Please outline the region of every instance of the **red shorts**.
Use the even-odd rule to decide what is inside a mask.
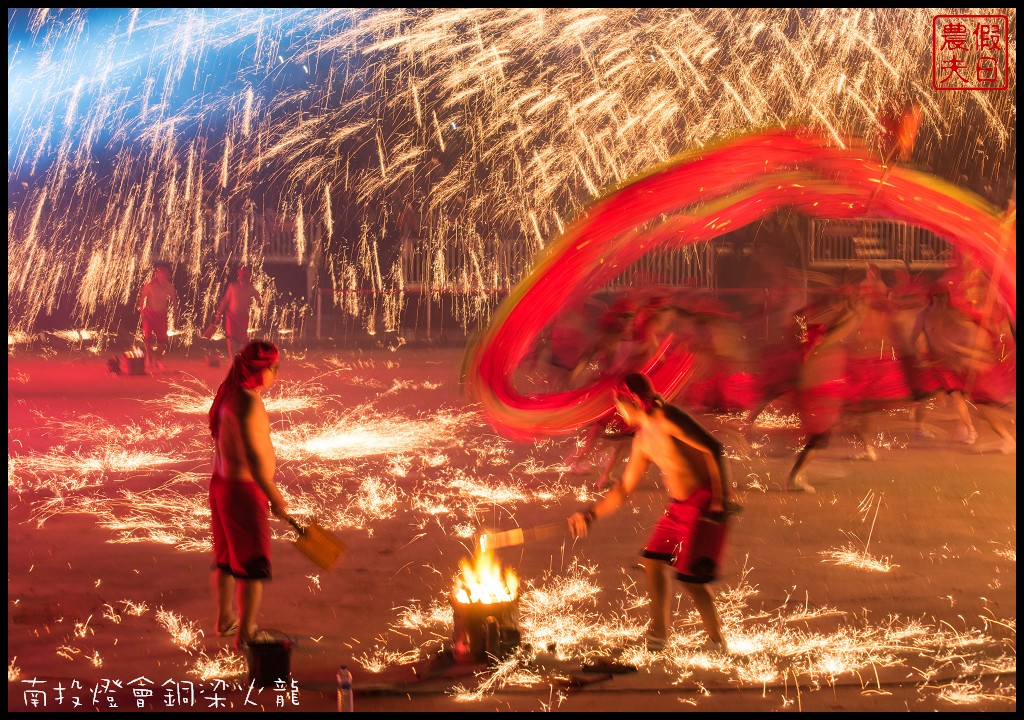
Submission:
[[[797,406],[803,432],[810,435],[826,433],[834,428],[842,415],[842,411],[849,397],[849,387],[846,378],[834,379],[813,387],[799,389],[797,395]]]
[[[706,517],[712,497],[708,489],[699,489],[685,500],[671,503],[653,531],[641,555],[648,558],[664,561],[672,565],[681,581],[695,583],[707,583],[718,577],[726,533],[726,524],[711,523]]]
[[[980,404],[1002,406],[1012,401],[1016,391],[1015,355],[1012,360],[1006,360],[985,370],[978,373],[970,390],[970,400]]]
[[[238,317],[230,315],[225,315],[224,320],[226,337],[237,342],[248,342],[248,312],[244,316]]]
[[[226,480],[214,473],[210,484],[209,495],[215,566],[237,578],[252,580],[265,580],[271,578],[270,547],[270,532],[268,514],[269,502],[261,488],[254,482]]]
[[[168,326],[168,317],[166,312],[159,313],[144,309],[141,316],[141,323],[144,337],[147,343],[152,335],[156,334],[158,342],[164,342],[167,340]]]
[[[896,401],[910,399],[914,394],[905,372],[903,364],[898,359],[882,358],[872,358],[870,359],[853,359],[848,362],[849,400],[853,402],[888,401]]]

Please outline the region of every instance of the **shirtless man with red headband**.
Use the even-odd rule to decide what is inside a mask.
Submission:
[[[248,643],[256,632],[256,620],[262,595],[262,582],[271,578],[270,533],[267,508],[277,517],[286,518],[288,506],[274,482],[276,459],[270,436],[270,423],[261,395],[276,382],[279,364],[279,350],[272,343],[254,341],[247,344],[235,357],[227,377],[220,387],[209,413],[210,430],[216,444],[209,496],[215,561],[213,579],[218,605],[217,634],[223,637],[237,634],[236,648]]]
[[[712,594],[706,584],[717,577],[725,531],[726,471],[722,445],[690,415],[658,396],[645,375],[635,373],[627,376],[615,391],[615,407],[625,422],[636,429],[629,460],[621,480],[600,500],[587,509],[573,514],[568,520],[573,537],[585,537],[592,522],[614,512],[634,490],[651,462],[661,469],[663,483],[671,502],[642,551],[651,601],[651,623],[645,642],[648,650],[659,651],[665,647],[671,625],[671,588],[665,568],[670,566],[685,586],[700,614],[713,651],[727,652]]]

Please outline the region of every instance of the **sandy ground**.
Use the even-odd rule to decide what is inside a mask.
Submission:
[[[453,621],[447,597],[477,528],[527,526],[558,520],[592,499],[598,470],[573,475],[561,462],[574,439],[530,445],[498,438],[460,391],[458,349],[405,347],[391,350],[291,353],[282,365],[280,386],[269,397],[281,486],[300,517],[315,516],[346,542],[349,552],[333,571],[320,571],[292,546],[290,529],[275,520],[274,579],[266,588],[260,624],[293,637],[290,686],[247,691],[246,661],[213,633],[205,495],[211,453],[204,413],[226,367],[210,367],[202,358],[174,356],[160,376],[118,377],[108,373],[103,359],[64,352],[44,359],[11,354],[8,366],[8,606],[9,710],[205,710],[334,710],[334,673],[341,662],[353,669],[356,709],[366,711],[1015,711],[1016,456],[991,452],[995,436],[982,422],[975,447],[950,443],[951,413],[937,404],[930,414],[936,440],[913,436],[905,410],[877,413],[883,449],[877,462],[858,460],[851,440],[838,438],[808,470],[817,494],[785,494],[780,487],[798,441],[793,428],[741,428],[728,417],[707,417],[729,445],[740,512],[733,521],[725,572],[714,585],[733,655],[723,658],[704,653],[699,622],[681,588],[672,645],[657,655],[627,646],[645,626],[644,580],[635,555],[664,503],[653,471],[620,514],[602,521],[585,541],[552,538],[498,551],[498,559],[520,578],[519,625],[524,645],[496,668],[444,661]],[[637,669],[621,673],[585,672],[584,665],[603,657]]]

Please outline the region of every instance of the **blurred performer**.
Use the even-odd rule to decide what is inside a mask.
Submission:
[[[780,276],[778,281],[766,295],[762,319],[763,329],[750,327],[747,334],[752,337],[764,336],[759,354],[761,361],[756,380],[757,397],[745,420],[747,424],[753,426],[759,417],[772,402],[795,391],[800,366],[803,356],[802,341],[804,330],[800,323],[809,311],[804,302],[805,292],[784,276]]]
[[[968,405],[968,399],[976,403],[982,415],[1000,438],[997,450],[1007,453],[1015,451],[1015,439],[1008,428],[1014,418],[1008,407],[1015,393],[1015,350],[1007,322],[997,323],[993,331],[952,305],[948,283],[940,283],[934,288],[930,304],[920,315],[912,336],[926,360],[935,388],[950,395],[959,422],[953,434],[954,440],[974,445],[978,436]]]
[[[603,303],[594,298],[588,298],[582,305],[569,311],[557,319],[539,340],[532,355],[528,360],[532,360],[534,370],[541,369],[550,390],[561,391],[571,389],[579,373],[578,368],[591,348],[594,329],[599,319],[607,309]]]
[[[260,295],[251,282],[251,269],[245,265],[238,268],[236,280],[230,283],[217,309],[215,321],[220,322],[223,318],[229,359],[233,357],[248,342],[249,332],[249,315],[251,306],[255,302],[258,306],[261,300]]]
[[[954,432],[954,439],[971,445],[978,439],[965,394],[968,373],[972,367],[979,368],[983,363],[983,358],[971,350],[974,335],[975,325],[967,315],[951,305],[949,289],[940,283],[933,289],[928,305],[920,314],[912,334],[912,338],[924,359],[925,369],[932,388],[940,392],[945,392],[952,401],[959,425]],[[922,419],[919,411],[917,417],[919,428]]]
[[[234,358],[227,377],[220,386],[209,413],[209,424],[215,447],[209,499],[215,561],[212,580],[217,598],[217,633],[223,637],[237,634],[236,649],[254,638],[263,582],[271,578],[270,537],[267,506],[276,517],[287,518],[288,506],[274,482],[276,462],[270,435],[270,423],[261,394],[276,382],[279,365],[279,350],[272,343],[253,341],[245,346]]]
[[[679,335],[695,359],[695,378],[680,395],[680,401],[688,407],[717,412],[748,411],[757,403],[758,389],[755,377],[751,370],[749,347],[742,324],[734,315],[730,314],[724,304],[709,296],[702,296],[685,301],[679,312]]]
[[[168,341],[168,326],[169,314],[173,322],[175,313],[176,297],[169,265],[165,263],[157,263],[154,268],[153,276],[142,288],[138,302],[138,308],[141,314],[141,323],[146,364],[150,371],[164,369],[162,358],[166,352]],[[155,335],[155,352],[153,345]]]
[[[873,412],[887,407],[904,406],[914,401],[915,394],[908,379],[907,358],[913,358],[914,354],[901,334],[895,320],[895,309],[878,267],[871,262],[849,305],[855,321],[855,329],[844,341],[847,351],[849,388],[846,409],[852,415],[859,435],[864,443],[864,457],[873,461],[878,457],[872,440],[875,435],[871,423]]]
[[[574,385],[580,382],[580,378],[595,369],[599,376],[622,375],[634,368],[642,357],[645,347],[635,334],[635,320],[638,303],[634,292],[624,292],[611,303],[599,317],[596,332],[590,346],[581,356],[569,378],[570,384]],[[632,437],[632,429],[623,426],[618,417],[613,416],[607,420],[595,423],[586,428],[586,433],[582,443],[564,460],[574,473],[584,472],[583,460],[596,447],[598,439],[613,440],[613,452],[604,465],[596,486],[602,489],[613,482],[613,473],[628,450],[628,443],[621,441]]]
[[[804,479],[803,474],[813,455],[828,444],[849,398],[848,361],[847,351],[843,341],[857,329],[859,319],[846,302],[836,303],[835,318],[827,322],[808,322],[803,357],[797,376],[796,398],[801,427],[806,440],[784,483],[784,490],[801,490],[814,493],[814,488]]]
[[[906,405],[916,397],[907,376],[908,362],[901,358],[900,352],[906,352],[907,342],[901,339],[895,325],[887,288],[877,267],[871,264],[860,284],[845,289],[839,302],[835,303],[831,319],[820,323],[808,321],[804,358],[799,370],[797,394],[799,416],[806,440],[784,484],[784,488],[815,492],[802,475],[816,451],[825,448],[843,416],[849,419],[854,436],[864,444],[864,452],[859,456],[874,461],[877,457],[871,425],[871,413],[882,408]]]
[[[573,537],[585,537],[593,521],[609,515],[619,508],[634,490],[651,463],[661,468],[663,483],[671,503],[652,534],[642,554],[646,571],[651,602],[651,621],[646,640],[648,650],[657,651],[665,648],[671,625],[671,588],[666,575],[666,565],[675,570],[677,578],[683,582],[701,616],[712,650],[727,651],[713,597],[707,585],[718,575],[725,532],[726,470],[722,445],[692,417],[657,395],[646,376],[635,373],[627,376],[615,391],[615,407],[626,424],[636,428],[628,463],[622,479],[600,500],[584,511],[579,511],[567,518]]]
[[[895,270],[895,283],[889,292],[896,347],[911,393],[916,432],[919,437],[934,438],[935,434],[924,425],[925,400],[935,395],[938,390],[937,384],[923,370],[920,355],[914,339],[914,333],[918,318],[927,306],[929,301],[929,290],[925,282],[911,275],[908,267]]]

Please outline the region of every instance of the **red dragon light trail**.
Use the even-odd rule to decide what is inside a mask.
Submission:
[[[1009,245],[1005,215],[978,196],[912,168],[888,166],[862,143],[850,139],[838,147],[827,137],[807,128],[751,132],[695,153],[687,153],[607,191],[549,246],[545,255],[499,307],[487,329],[468,352],[467,382],[495,427],[510,436],[524,439],[570,434],[613,413],[610,389],[616,378],[604,377],[582,388],[548,395],[524,394],[514,389],[511,378],[536,337],[555,316],[599,290],[646,253],[708,241],[788,207],[811,217],[899,220],[930,230],[973,258],[995,281],[999,299],[1015,323],[1015,248]],[[641,367],[661,393],[668,395],[685,383],[690,361],[686,356],[672,356],[664,346]]]

